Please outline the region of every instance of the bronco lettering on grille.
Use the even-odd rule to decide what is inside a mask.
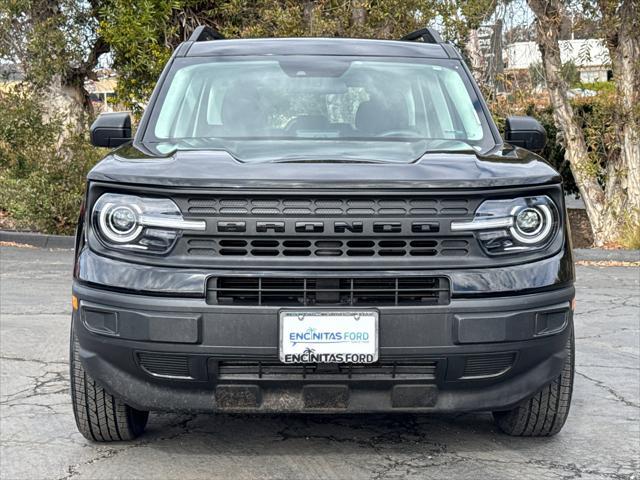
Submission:
[[[254,224],[256,233],[321,233],[325,232],[325,222],[321,221],[297,222],[291,224],[279,221],[257,221]],[[418,221],[404,225],[399,222],[375,222],[370,225],[373,232],[385,234],[418,233],[436,233],[440,231],[440,226],[439,222],[423,222]],[[337,221],[333,223],[333,233],[341,233],[362,234],[366,232],[362,221]],[[240,232],[247,232],[247,222],[243,221],[219,221],[217,224],[217,231],[221,233]]]

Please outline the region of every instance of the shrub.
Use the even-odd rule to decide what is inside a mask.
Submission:
[[[504,129],[504,119],[510,115],[526,115],[533,116],[545,127],[547,134],[547,144],[542,154],[545,160],[551,165],[562,175],[565,191],[570,194],[578,194],[578,189],[569,164],[565,159],[565,151],[561,132],[556,128],[553,118],[553,109],[545,99],[538,94],[521,91],[494,100],[489,106],[502,133]],[[599,94],[593,97],[580,97],[573,100],[572,105],[583,129],[591,158],[593,167],[596,172],[603,172],[609,160],[618,154],[618,147],[613,128],[615,124],[615,101],[614,94],[606,87],[598,85]]]
[[[84,135],[67,133],[60,118],[48,118],[45,109],[36,96],[23,88],[9,92],[0,94],[0,146],[0,210],[6,212],[18,228],[58,234],[72,234],[75,227],[80,205],[84,191],[86,174],[101,155],[100,151],[90,146]]]
[[[630,249],[640,250],[640,225],[631,222],[627,222],[624,227],[619,239],[619,243],[625,248]]]

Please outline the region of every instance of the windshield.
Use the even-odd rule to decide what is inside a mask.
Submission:
[[[241,161],[387,161],[410,162],[428,152],[485,151],[495,144],[485,116],[459,62],[427,59],[317,56],[178,58],[162,88],[144,136],[144,141],[155,144],[160,151],[168,152],[175,149],[223,149]]]

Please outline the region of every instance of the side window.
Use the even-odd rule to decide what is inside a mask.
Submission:
[[[456,137],[454,124],[445,93],[442,88],[442,85],[437,75],[430,76],[426,80],[425,91],[428,96],[433,109],[433,119],[437,123],[438,129],[433,129],[441,133],[442,137],[446,139],[455,139]]]
[[[175,76],[165,97],[164,102],[156,123],[155,130],[155,135],[160,138],[169,138],[176,137],[175,126],[175,120],[178,113],[182,108],[186,96],[186,92],[191,80],[191,74],[188,67],[178,71]]]
[[[446,68],[434,67],[432,75],[425,76],[422,83],[426,113],[430,130],[438,133],[438,137],[446,139],[455,139],[478,140],[483,138],[483,129],[480,119],[463,82],[458,73],[453,70]]]
[[[225,94],[228,89],[220,85],[213,83],[208,86],[208,96],[206,118],[206,124],[213,126],[218,126],[222,125],[222,104]]]
[[[155,132],[158,138],[183,138],[196,136],[196,122],[203,104],[203,80],[197,76],[191,75],[188,68],[179,71],[176,75],[167,94],[163,107],[157,121]]]
[[[480,119],[463,82],[459,75],[454,70],[448,69],[444,69],[439,76],[446,92],[450,105],[452,118],[456,118],[454,123],[460,123],[457,126],[458,130],[462,127],[465,138],[469,140],[479,140],[483,138],[483,129]]]
[[[284,83],[276,88],[272,86],[266,89],[261,92],[261,101],[265,103],[262,107],[266,110],[268,126],[273,129],[282,130],[288,128],[298,117],[322,117],[326,116],[326,108],[323,95],[301,92],[297,92],[291,88],[290,84]]]
[[[416,127],[417,123],[417,118],[416,106],[414,96],[412,91],[407,95],[405,96],[405,100],[407,104],[408,118],[408,126],[414,128]]]
[[[205,96],[204,81],[201,77],[195,77],[187,89],[184,101],[177,117],[175,126],[176,132],[176,136],[181,137],[188,138],[197,136],[197,125],[199,120],[204,114],[204,110],[206,106],[204,96]]]
[[[362,102],[366,101],[369,97],[366,91],[363,87],[348,87],[346,93],[334,94],[330,94],[326,96],[326,100],[329,123],[335,123],[348,124],[355,129],[355,119],[358,108]]]

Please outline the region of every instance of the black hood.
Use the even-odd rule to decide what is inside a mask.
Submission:
[[[156,153],[142,145],[128,144],[112,152],[89,172],[88,179],[93,181],[187,188],[192,187],[231,188],[304,188],[309,187],[324,188],[484,188],[548,184],[561,182],[561,176],[538,156],[525,150],[507,145],[487,155],[482,155],[471,152],[429,153],[410,163],[353,161],[346,159],[275,161],[252,163],[240,162],[225,151],[209,150],[177,151],[164,156]]]

